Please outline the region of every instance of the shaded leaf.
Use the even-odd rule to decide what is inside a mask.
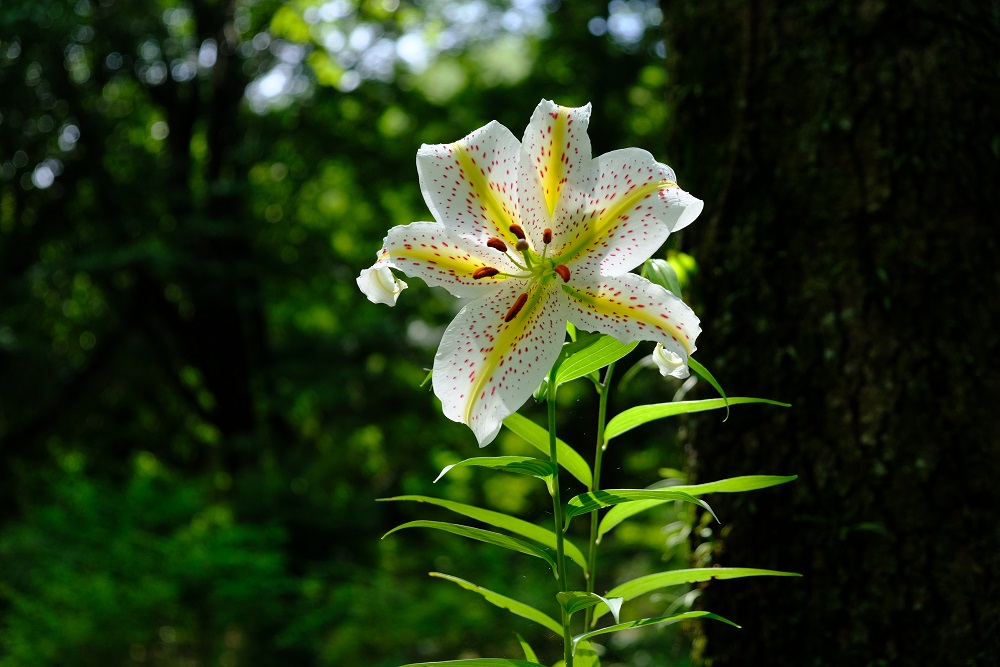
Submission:
[[[400,525],[384,534],[382,539],[398,531],[409,528],[428,528],[440,530],[540,558],[546,561],[551,566],[554,575],[557,571],[555,560],[551,551],[534,545],[530,543],[495,532],[462,525],[435,521],[419,520]]]
[[[730,567],[728,568],[714,567],[673,570],[645,575],[619,585],[608,591],[607,596],[620,596],[625,602],[641,595],[670,586],[708,581],[760,576],[799,577],[801,574],[763,569]],[[594,612],[594,621],[607,612],[599,609]]]
[[[482,467],[514,473],[523,474],[543,479],[551,478],[555,473],[555,465],[550,461],[532,457],[516,456],[499,456],[497,457],[477,457],[468,459],[446,466],[434,481],[436,483],[448,472],[454,468],[471,466]]]
[[[511,532],[544,545],[552,549],[556,549],[557,538],[555,533],[535,524],[506,514],[453,501],[418,495],[406,495],[379,500],[384,502],[393,501],[409,501],[422,502],[439,506],[468,517]],[[578,547],[567,539],[564,539],[564,554],[586,571],[587,565],[586,559]]]
[[[569,615],[588,608],[603,604],[613,615],[616,622],[618,622],[621,607],[625,599],[618,597],[604,597],[591,592],[579,591],[570,591],[557,593],[557,599],[567,613]]]
[[[547,455],[549,454],[549,434],[547,430],[517,412],[504,419],[503,424],[510,430]],[[558,463],[585,486],[590,487],[592,483],[592,473],[587,463],[576,451],[561,440],[557,438],[557,449]]]
[[[681,485],[664,487],[671,490],[680,491],[696,496],[716,492],[741,492],[766,488],[795,480],[797,476],[785,476],[753,475],[732,478],[696,485]],[[631,516],[669,501],[652,499],[620,504],[611,509],[601,520],[598,530],[598,542],[606,533]]]
[[[699,505],[708,511],[718,522],[718,518],[706,502],[682,491],[677,491],[669,489],[660,489],[635,490],[631,489],[599,490],[578,495],[567,502],[566,525],[568,526],[570,519],[576,516],[621,503],[639,500],[657,500],[662,501],[679,500]]]
[[[452,582],[467,590],[478,593],[491,603],[499,607],[506,609],[514,614],[535,622],[552,631],[558,635],[562,635],[562,625],[546,614],[526,604],[454,576],[431,571],[430,576],[447,580]]]
[[[660,624],[670,624],[685,620],[700,618],[708,618],[718,620],[738,628],[741,626],[725,618],[709,612],[701,611],[692,611],[669,617],[647,618],[623,623],[580,634],[573,638],[574,648],[582,640],[596,636],[630,629]]]
[[[688,358],[688,364],[689,368],[706,381],[714,388],[726,402],[726,415],[722,421],[728,420],[729,414],[729,409],[728,398],[721,386],[708,369],[693,358]]]
[[[425,662],[411,663],[401,667],[446,667],[450,666],[463,667],[545,667],[541,663],[529,661],[498,658],[476,658],[474,659],[468,659],[449,661]]]
[[[754,403],[761,403],[787,407],[791,405],[772,400],[746,397],[738,397],[727,399],[712,399],[692,401],[681,401],[639,406],[628,409],[617,415],[608,423],[605,433],[605,439],[609,441],[613,438],[648,422],[667,417],[722,408],[727,408],[731,405]]]

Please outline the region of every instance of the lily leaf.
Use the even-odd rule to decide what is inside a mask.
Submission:
[[[562,634],[562,625],[546,614],[526,604],[454,576],[431,571],[430,576],[447,580],[452,582],[467,590],[478,593],[491,603],[537,623],[558,635]]]
[[[532,648],[528,643],[519,633],[514,633],[525,655],[525,659],[529,661],[537,662],[538,660],[537,656]]]
[[[430,528],[440,530],[540,558],[546,561],[550,566],[554,574],[558,571],[551,550],[544,549],[527,542],[498,533],[477,528],[456,524],[434,521],[420,520],[406,523],[394,528],[383,535],[383,539],[397,531],[409,528]]]
[[[635,490],[631,489],[603,490],[581,494],[567,501],[566,527],[573,517],[616,504],[640,500],[658,500],[662,501],[679,500],[696,504],[708,511],[718,521],[718,517],[706,502],[682,491],[676,491],[672,488],[660,489]]]
[[[641,273],[652,282],[661,286],[668,290],[678,297],[682,296],[680,283],[676,272],[674,268],[667,260],[659,259],[648,259],[643,265]]]
[[[723,399],[727,401],[726,406],[726,415],[722,421],[728,420],[729,414],[729,407],[726,394],[721,386],[708,369],[696,360],[689,357],[688,362],[688,367],[703,379],[707,381],[720,395]]]
[[[528,475],[545,480],[550,478],[556,473],[556,466],[550,461],[532,457],[516,456],[499,456],[497,457],[478,457],[467,459],[445,467],[434,481],[436,483],[448,472],[454,468],[471,466],[482,467],[508,472]]]
[[[722,408],[727,408],[731,405],[754,403],[764,403],[788,408],[791,404],[765,399],[746,397],[737,397],[726,399],[712,399],[692,401],[681,401],[639,406],[628,409],[617,415],[609,422],[606,428],[605,435],[607,441],[643,424],[667,417]]]
[[[459,667],[545,667],[540,663],[531,661],[517,660],[498,658],[477,658],[473,659],[468,659],[449,661],[425,662],[412,663],[401,667],[448,667],[452,666]]]
[[[720,492],[741,492],[762,489],[796,480],[798,476],[753,475],[736,477],[702,484],[663,487],[672,490],[681,491],[697,497],[707,493]],[[598,542],[607,533],[627,518],[668,501],[651,499],[620,504],[611,509],[601,520],[598,530]]]
[[[592,644],[584,640],[575,645],[574,667],[600,667],[599,657]]]
[[[731,567],[726,568],[718,567],[711,568],[695,568],[665,571],[642,576],[619,585],[608,591],[607,596],[619,596],[625,601],[631,600],[641,595],[663,588],[676,585],[709,581],[759,576],[797,577],[802,575],[795,573],[763,569]],[[594,621],[607,612],[599,609],[594,612]]]
[[[511,532],[544,545],[552,549],[556,549],[557,539],[555,533],[533,523],[495,511],[452,501],[419,495],[405,495],[379,500],[384,502],[393,501],[409,501],[422,502],[439,506],[468,517]],[[580,549],[568,539],[564,539],[564,554],[586,571],[587,561]]]
[[[547,430],[520,414],[515,413],[505,418],[502,424],[548,456],[549,453],[549,434]],[[559,465],[561,466],[587,487],[591,486],[593,477],[590,468],[584,459],[572,448],[557,437],[557,453]]]
[[[648,618],[622,623],[577,635],[573,639],[574,648],[582,640],[596,636],[634,628],[660,624],[670,624],[686,620],[698,618],[709,618],[721,621],[738,628],[740,626],[725,618],[709,612],[701,611],[692,611],[669,617]]]
[[[627,355],[638,345],[638,341],[627,344],[622,343],[609,334],[583,339],[576,343],[571,343],[566,346],[568,355],[557,370],[556,380],[557,386],[590,374],[603,368]]]
[[[595,606],[603,604],[614,616],[616,623],[619,621],[619,616],[621,607],[625,598],[617,597],[604,597],[591,592],[577,591],[570,591],[557,593],[557,599],[570,617],[574,613]]]

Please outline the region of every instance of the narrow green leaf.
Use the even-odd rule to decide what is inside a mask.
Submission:
[[[725,618],[709,612],[701,611],[692,611],[669,617],[647,618],[618,624],[578,635],[573,638],[574,647],[582,640],[596,636],[634,628],[660,624],[670,624],[686,620],[700,618],[708,618],[718,620],[738,628],[740,626]]]
[[[612,336],[608,335],[603,335],[593,338],[589,338],[579,343],[572,343],[566,346],[568,355],[557,370],[556,380],[557,386],[590,374],[603,368],[627,355],[638,345],[638,341],[626,344],[622,343]]]
[[[537,656],[532,648],[528,643],[519,633],[514,633],[525,655],[525,660],[537,662],[538,660]]]
[[[406,523],[394,528],[383,535],[383,539],[397,531],[409,528],[430,528],[440,530],[454,534],[540,558],[546,561],[551,566],[554,575],[557,571],[555,560],[550,550],[544,549],[533,544],[495,532],[462,525],[435,521],[419,520]]]
[[[731,568],[699,568],[672,570],[642,576],[619,585],[608,591],[607,596],[619,596],[626,602],[644,594],[670,586],[708,581],[760,576],[798,577],[802,575],[795,573],[753,568]],[[595,611],[594,622],[606,612],[600,609]]]
[[[498,658],[476,658],[474,659],[468,659],[448,661],[424,662],[412,663],[401,667],[448,667],[452,666],[461,667],[545,667],[541,663],[528,661]]]
[[[720,395],[726,402],[726,415],[722,421],[728,420],[729,414],[729,406],[726,394],[718,382],[707,368],[694,359],[689,357],[687,366],[703,379],[707,381]]]
[[[621,607],[625,599],[618,597],[603,597],[594,593],[582,591],[570,591],[557,593],[557,599],[570,617],[575,612],[599,605],[604,605],[613,615],[616,622],[618,622]]]
[[[421,502],[443,507],[457,513],[524,537],[544,545],[552,549],[556,549],[557,538],[555,533],[533,523],[502,513],[465,504],[431,497],[416,495],[406,495],[379,500],[384,502],[391,501],[410,501]],[[580,549],[568,539],[564,539],[564,554],[586,571],[587,561]]]
[[[503,420],[503,425],[548,456],[549,450],[549,434],[547,430],[518,413],[515,413]],[[560,439],[557,438],[557,449],[558,463],[585,486],[590,487],[592,483],[592,473],[586,461],[573,449]]]
[[[467,590],[478,593],[491,603],[537,623],[559,635],[563,634],[561,624],[546,614],[526,604],[454,576],[431,571],[430,576],[447,580],[452,582]]]
[[[679,500],[696,504],[704,508],[718,521],[718,517],[706,502],[682,491],[676,491],[672,488],[658,489],[634,490],[633,489],[603,490],[581,494],[567,501],[566,524],[568,526],[570,519],[576,516],[621,503],[642,500]]]
[[[448,472],[454,468],[471,466],[482,467],[514,473],[523,474],[539,478],[544,480],[553,476],[555,472],[555,466],[550,461],[532,457],[516,456],[500,456],[496,457],[478,457],[467,459],[445,467],[434,481],[436,483]]]
[[[684,492],[696,497],[704,494],[716,492],[741,492],[761,489],[778,485],[795,480],[797,476],[752,475],[732,478],[701,484],[672,486],[663,488]],[[653,507],[663,504],[666,500],[642,500],[633,502],[620,504],[611,509],[600,522],[598,530],[598,541],[607,533],[627,518]]]
[[[608,423],[605,433],[605,439],[609,440],[648,422],[667,417],[728,407],[728,405],[755,403],[761,403],[787,407],[791,405],[767,399],[743,397],[725,399],[712,399],[692,401],[682,401],[639,406],[628,409],[617,415]]]

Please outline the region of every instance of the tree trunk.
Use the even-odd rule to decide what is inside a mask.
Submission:
[[[795,570],[805,578],[714,582],[700,599],[704,607],[744,625],[741,632],[720,624],[705,624],[705,660],[714,665],[995,665],[1000,659],[1000,534],[994,508],[1000,505],[1000,440],[997,425],[997,249],[1000,81],[1000,13],[987,2],[956,3],[797,2],[716,0],[664,4],[671,89],[675,104],[671,156],[685,188],[706,199],[706,212],[684,239],[701,264],[695,297],[703,326],[699,355],[730,393],[788,400],[792,409],[737,407],[728,423],[703,418],[691,423],[692,468],[699,481],[751,473],[798,474],[800,479],[787,487],[713,501],[724,524],[713,549],[716,564]]]

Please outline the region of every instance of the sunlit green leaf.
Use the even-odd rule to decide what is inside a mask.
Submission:
[[[383,539],[397,531],[409,528],[430,528],[447,532],[540,558],[548,562],[554,573],[557,572],[555,561],[550,551],[521,540],[498,533],[477,528],[444,522],[419,520],[397,526],[383,535]]]
[[[636,628],[662,624],[670,624],[686,620],[701,618],[706,618],[718,620],[738,628],[737,624],[725,618],[709,612],[701,611],[692,611],[669,617],[648,618],[622,623],[577,635],[573,639],[574,647],[582,640],[596,636]]]
[[[603,368],[627,355],[638,345],[638,341],[632,343],[624,344],[608,334],[595,337],[589,337],[577,343],[571,343],[566,346],[569,354],[557,370],[556,381],[558,385],[583,377]]]
[[[547,455],[549,451],[549,435],[548,431],[520,414],[515,413],[504,419],[503,424],[510,430]],[[558,463],[585,486],[589,487],[592,482],[592,473],[587,463],[576,451],[561,440],[557,438],[557,449]]]
[[[523,637],[519,633],[514,633],[525,655],[525,659],[529,661],[533,661],[537,662],[538,658],[533,649]]]
[[[556,466],[550,461],[531,457],[517,456],[500,456],[496,457],[479,457],[467,459],[445,467],[434,481],[439,481],[446,473],[455,468],[471,466],[487,468],[537,477],[541,479],[551,478],[555,474]]]
[[[453,501],[418,495],[405,495],[379,500],[383,501],[411,501],[427,503],[446,508],[452,511],[524,537],[544,545],[552,549],[556,548],[557,538],[554,532],[532,523],[503,513]],[[564,554],[586,571],[587,561],[583,554],[577,546],[567,539],[564,539]]]
[[[619,622],[619,615],[624,599],[619,597],[604,597],[591,592],[579,591],[570,591],[557,593],[557,599],[568,615],[598,605],[602,605],[613,614],[615,621]]]
[[[718,517],[706,502],[682,491],[676,491],[672,488],[658,489],[636,490],[631,489],[601,490],[581,494],[567,501],[566,523],[567,527],[571,518],[576,516],[621,503],[639,500],[679,500],[696,504],[704,508],[718,521]]]
[[[537,623],[550,630],[558,635],[562,634],[562,625],[546,614],[529,605],[484,588],[463,579],[454,576],[431,571],[430,576],[444,579],[453,582],[465,589],[479,594],[491,603]]]
[[[591,643],[583,639],[575,645],[574,662],[573,660],[574,667],[600,667],[600,663],[598,654]]]
[[[607,596],[619,596],[626,602],[644,594],[663,588],[676,585],[709,581],[759,576],[797,577],[801,575],[795,573],[753,568],[720,568],[699,568],[672,570],[642,576],[619,585],[608,591]],[[597,609],[594,614],[594,621],[607,612],[602,609]]]
[[[609,440],[643,424],[659,419],[672,416],[724,408],[730,405],[757,403],[761,403],[786,407],[791,405],[773,400],[745,397],[672,402],[639,406],[624,411],[613,418],[606,427],[605,438]]]
[[[681,485],[666,487],[667,489],[684,492],[697,497],[708,493],[721,492],[743,492],[771,487],[795,480],[797,476],[752,475],[738,477],[695,485]],[[667,500],[646,499],[617,505],[604,516],[599,525],[598,532],[598,541],[607,533],[623,521],[634,515],[669,501]]]

